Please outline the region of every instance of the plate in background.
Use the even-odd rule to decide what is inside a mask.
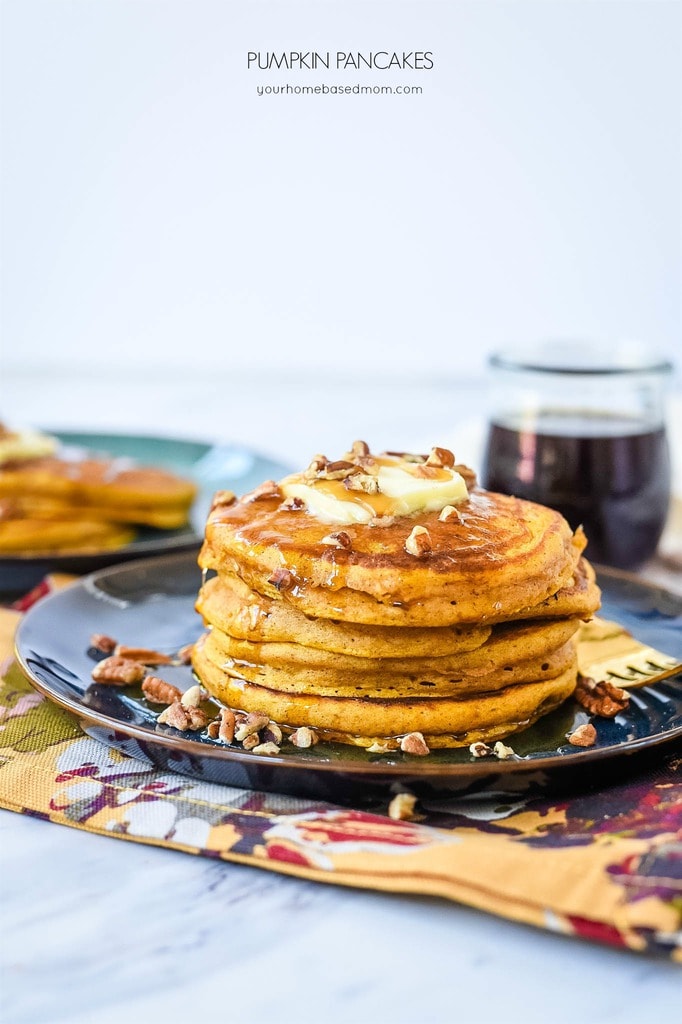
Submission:
[[[212,495],[217,489],[228,488],[242,494],[265,479],[281,477],[287,470],[283,465],[237,445],[214,445],[204,442],[151,436],[55,431],[46,430],[71,450],[117,457],[129,457],[140,463],[163,468],[196,481],[199,487],[188,526],[173,530],[163,530],[151,527],[137,526],[135,539],[124,547],[81,554],[68,554],[13,556],[0,556],[0,593],[21,595],[31,589],[50,571],[83,573],[120,562],[147,556],[197,549],[201,541]]]
[[[198,637],[204,627],[193,607],[201,576],[193,554],[181,554],[105,569],[38,603],[21,622],[17,636],[17,651],[22,668],[39,691],[77,716],[84,731],[95,738],[158,767],[208,781],[342,802],[369,800],[378,793],[405,786],[418,794],[492,790],[499,795],[501,788],[545,787],[567,779],[574,788],[582,775],[588,785],[603,784],[610,770],[620,780],[640,752],[649,753],[662,743],[682,736],[682,675],[632,692],[629,709],[612,719],[596,719],[597,745],[587,750],[570,746],[565,738],[587,715],[571,700],[527,730],[513,735],[508,741],[519,756],[512,760],[474,759],[466,748],[433,751],[426,759],[395,752],[383,756],[340,744],[321,743],[309,750],[300,750],[285,742],[278,757],[259,756],[215,741],[202,734],[180,732],[156,722],[160,708],[147,705],[140,691],[93,684],[91,674],[94,662],[88,652],[90,634],[103,633],[127,644],[149,647],[171,654]],[[639,639],[682,659],[682,599],[621,573],[604,570],[598,574],[604,597],[603,616],[622,622]],[[194,682],[190,667],[164,667],[158,673],[183,690]]]

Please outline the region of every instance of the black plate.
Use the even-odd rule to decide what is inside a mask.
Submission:
[[[387,787],[408,787],[421,793],[491,788],[498,792],[502,781],[516,789],[569,773],[572,781],[581,769],[602,781],[610,764],[621,776],[626,759],[682,735],[682,674],[631,693],[630,708],[613,719],[596,719],[598,738],[595,747],[582,749],[570,746],[565,738],[586,715],[572,700],[530,728],[508,739],[518,757],[512,760],[474,759],[467,749],[443,750],[419,759],[402,754],[378,755],[344,745],[320,743],[309,751],[284,744],[279,757],[260,756],[218,743],[203,735],[182,733],[156,723],[158,708],[149,707],[140,692],[98,685],[90,679],[94,662],[88,648],[91,633],[106,633],[122,642],[172,653],[197,638],[203,627],[193,605],[201,577],[193,555],[179,554],[105,569],[38,603],[21,622],[16,643],[19,662],[33,684],[48,697],[77,715],[85,732],[101,741],[164,768],[202,779],[243,787],[345,801],[373,796]],[[598,578],[603,590],[603,616],[622,622],[636,637],[682,660],[682,599],[621,573],[603,569]],[[189,667],[162,668],[158,673],[184,690],[194,682]]]
[[[228,488],[243,493],[267,478],[280,478],[287,469],[282,465],[237,445],[214,445],[204,442],[150,436],[47,431],[73,452],[105,454],[114,457],[130,457],[140,464],[157,466],[194,480],[199,488],[191,513],[191,520],[187,527],[173,530],[162,530],[149,527],[137,527],[135,539],[127,546],[113,550],[109,549],[79,555],[21,556],[5,556],[0,559],[0,593],[17,595],[27,592],[50,571],[84,573],[109,565],[150,555],[161,555],[177,551],[196,550],[200,544],[212,495],[217,489]]]

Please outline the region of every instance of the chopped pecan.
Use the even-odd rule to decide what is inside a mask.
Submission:
[[[218,732],[218,737],[222,742],[231,743],[234,737],[236,721],[235,713],[230,709],[223,707],[220,712],[220,720]]]
[[[339,480],[347,478],[350,474],[354,474],[360,471],[359,467],[355,464],[346,460],[339,460],[327,463],[319,472],[319,477],[323,479],[332,480]]]
[[[184,707],[189,708],[191,707],[198,708],[206,696],[205,692],[200,685],[193,685],[184,692],[181,697],[181,702]]]
[[[305,508],[305,503],[302,498],[294,496],[283,503],[280,507],[280,511],[298,511]]]
[[[159,716],[157,720],[160,724],[167,724],[181,731],[198,731],[204,728],[208,722],[208,717],[202,709],[191,707],[185,707],[180,701],[176,701],[165,709]]]
[[[500,741],[496,741],[494,745],[493,751],[496,757],[501,760],[511,759],[516,756],[515,752],[512,747],[507,746]]]
[[[95,633],[90,638],[89,646],[94,650],[106,655],[111,655],[114,651],[117,645],[117,641],[107,635]]]
[[[349,454],[358,458],[363,458],[370,455],[370,449],[367,443],[361,440],[357,440],[352,443],[351,450]]]
[[[400,748],[402,752],[418,756],[425,756],[429,754],[430,750],[421,732],[414,732],[404,736],[400,741]]]
[[[289,738],[292,743],[299,748],[308,748],[315,745],[318,741],[318,737],[314,730],[307,727],[299,727],[291,733]]]
[[[252,750],[260,744],[260,740],[257,733],[253,733],[245,737],[242,742],[243,748],[246,750]]]
[[[262,742],[251,748],[253,754],[264,755],[273,756],[280,753],[280,747],[274,742],[269,741],[267,742]]]
[[[455,456],[450,450],[438,447],[433,447],[427,459],[426,464],[430,466],[434,466],[438,468],[452,468],[455,463]]]
[[[593,724],[589,723],[584,723],[574,730],[568,737],[568,741],[571,745],[581,747],[590,747],[594,745],[597,737],[597,733]]]
[[[469,750],[472,756],[476,758],[486,757],[493,754],[493,748],[481,741],[473,742],[469,747]]]
[[[91,672],[93,680],[99,683],[124,686],[142,682],[146,674],[145,667],[141,662],[126,658],[114,656],[110,656],[98,662]]]
[[[579,704],[592,714],[602,717],[613,718],[628,706],[630,697],[626,691],[610,682],[603,680],[598,682],[587,676],[579,675],[574,697]]]
[[[250,503],[256,501],[282,497],[282,493],[276,481],[268,480],[262,483],[243,498],[243,500]]]
[[[142,690],[145,696],[150,703],[169,705],[181,699],[182,693],[179,688],[158,677],[152,676],[146,676],[142,683]]]
[[[242,742],[248,737],[257,733],[262,729],[269,724],[269,717],[265,714],[258,712],[250,712],[246,717],[236,728],[235,737],[238,742]]]
[[[185,665],[191,664],[192,655],[194,647],[194,643],[190,643],[183,646],[177,653],[177,661]]]
[[[415,526],[408,537],[404,545],[406,552],[416,557],[424,557],[432,551],[432,546],[430,536],[427,529],[422,526]]]
[[[347,476],[344,480],[344,487],[349,490],[370,494],[375,494],[380,493],[379,481],[377,477],[367,473],[360,472],[353,475]]]
[[[172,663],[172,658],[167,655],[153,649],[125,645],[120,643],[115,646],[114,654],[119,657],[134,660],[148,666],[165,665]]]
[[[287,591],[293,589],[295,582],[293,574],[287,568],[277,568],[267,581],[279,591]]]
[[[325,545],[341,548],[348,550],[352,547],[352,541],[350,535],[344,531],[338,531],[328,535],[322,539],[321,543]]]
[[[397,518],[393,516],[376,516],[371,519],[368,524],[371,527],[388,527],[393,525]]]
[[[229,490],[217,490],[213,496],[211,506],[211,511],[219,507],[226,507],[236,503],[236,496],[234,492]]]
[[[446,522],[451,520],[460,521],[461,519],[459,512],[453,505],[445,505],[438,516],[439,522]]]
[[[261,737],[262,742],[271,742],[275,744],[280,745],[282,741],[282,731],[278,725],[271,720],[266,727],[262,730]]]
[[[388,813],[389,817],[395,820],[415,820],[414,810],[417,802],[417,797],[410,793],[402,792],[394,796],[390,802],[388,808]]]

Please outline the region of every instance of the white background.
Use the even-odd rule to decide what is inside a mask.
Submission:
[[[487,351],[510,341],[565,336],[607,339],[636,338],[675,357],[680,347],[680,4],[663,0],[497,0],[314,2],[251,0],[3,0],[3,91],[2,327],[5,403],[15,409],[37,378],[60,380],[67,409],[80,398],[72,383],[118,373],[139,379],[231,379],[235,374],[328,373],[337,379],[460,378],[480,374]],[[436,67],[422,72],[261,72],[247,69],[247,50],[432,50]],[[256,96],[257,84],[421,84],[422,96]]]

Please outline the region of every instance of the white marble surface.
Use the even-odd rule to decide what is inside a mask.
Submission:
[[[212,1018],[222,1021],[268,1020],[349,1024],[416,1022],[464,1022],[623,1024],[679,1020],[682,986],[679,967],[520,926],[446,901],[370,893],[320,885],[252,869],[85,833],[8,812],[0,812],[0,1020],[5,1024],[115,1024],[162,1020],[168,1024]],[[5,378],[3,403],[6,420],[98,429],[123,429],[242,440],[295,463],[310,454],[310,437],[316,448],[340,449],[351,436],[365,436],[379,447],[453,438],[456,423],[480,410],[480,388],[457,389],[450,383],[384,385],[272,381],[229,387],[225,381],[134,382],[121,400],[122,381],[70,382],[35,377]]]

